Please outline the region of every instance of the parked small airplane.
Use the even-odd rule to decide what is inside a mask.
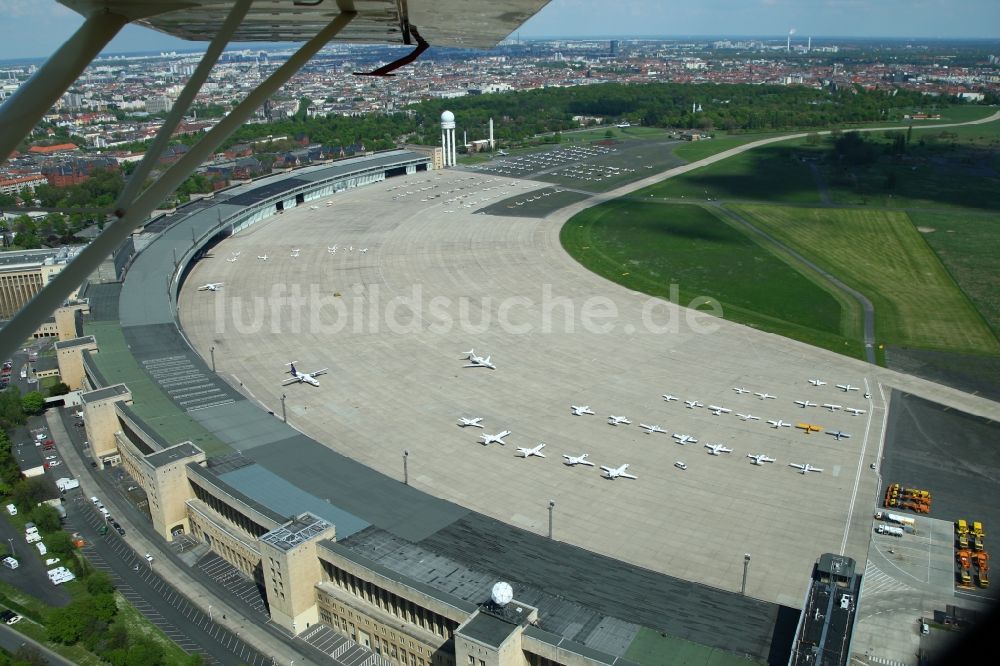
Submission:
[[[608,423],[611,425],[616,426],[620,424],[628,425],[632,422],[624,416],[616,416],[612,415],[608,417]]]
[[[729,413],[733,411],[731,409],[718,406],[714,405],[709,405],[708,410],[717,416],[725,413]]]
[[[845,408],[844,412],[845,411],[852,413],[851,414],[856,416],[865,413],[865,410],[861,409],[853,408]]]
[[[851,391],[855,391],[859,390],[859,387],[854,386],[847,384],[842,385],[837,383],[836,387],[846,392]]]
[[[648,432],[645,434],[660,433],[665,433],[667,432],[658,425],[649,425],[641,423],[640,422],[639,427],[646,430]]]
[[[604,478],[613,479],[619,478],[619,477],[631,479],[637,479],[637,477],[626,472],[630,464],[624,464],[616,468],[601,466],[601,470],[603,471]]]
[[[326,247],[329,254],[336,254],[338,247],[339,246],[335,244],[335,245]]]
[[[767,423],[775,428],[786,427],[790,427],[791,424],[783,421],[779,419],[780,420],[768,420]]]
[[[807,434],[814,432],[818,432],[822,431],[822,427],[814,424],[804,423],[798,423],[795,428],[801,429]]]
[[[585,453],[579,456],[572,456],[564,454],[561,456],[567,460],[563,465],[572,466],[579,464],[589,466],[594,466],[594,464],[588,460],[589,454]]]
[[[832,412],[833,411],[842,410],[843,408],[841,405],[828,403],[825,403],[821,406],[828,409]]]
[[[803,408],[809,407],[813,407],[817,406],[817,403],[813,403],[807,400],[796,400],[795,403],[796,404]]]
[[[363,248],[359,248],[359,253],[363,253],[361,254],[367,253],[368,249],[367,247]]]
[[[299,257],[300,249],[292,249],[290,257],[295,258]]]
[[[738,394],[746,394],[751,392],[747,389],[743,387],[734,387],[733,390]]]
[[[461,427],[474,427],[481,428],[485,427],[480,423],[483,419],[482,417],[470,418],[460,417],[458,425]]]
[[[723,453],[727,453],[732,452],[732,449],[725,446],[721,444],[705,444],[704,446],[709,449],[708,454],[717,456]]]
[[[837,430],[839,431],[828,431],[827,435],[828,434],[834,436],[838,441],[842,438],[849,438],[852,436],[849,434],[844,432]]]
[[[463,367],[469,368],[470,367],[485,367],[496,370],[495,366],[491,361],[491,355],[484,358],[473,354],[468,357],[469,363]]]
[[[743,421],[759,420],[761,418],[748,413],[747,414],[737,413],[736,415]]]
[[[540,451],[547,445],[544,443],[539,443],[536,447],[530,448],[521,447],[517,447],[517,452],[521,454],[522,457],[527,458],[532,456],[547,457]]]
[[[765,454],[748,454],[747,457],[751,459],[753,465],[763,465],[764,463],[768,463],[775,462],[775,459],[769,457]]]
[[[496,443],[503,445],[505,445],[503,439],[511,434],[511,431],[505,430],[500,433],[495,435],[484,434],[479,436],[484,446],[489,444]]]
[[[679,399],[678,398],[672,395],[668,394],[663,394],[662,397],[664,400],[668,402],[672,401],[676,401]]]
[[[236,262],[238,258],[239,257],[234,256],[230,256],[232,257],[226,258],[227,262],[232,263]]]
[[[326,368],[309,373],[301,373],[297,371],[294,365],[295,361],[287,364],[290,368],[290,373],[292,377],[283,381],[281,385],[286,385],[297,382],[300,383],[307,383],[314,386],[319,386],[319,382],[314,378],[320,375],[327,373],[328,369]]]
[[[805,474],[809,472],[822,472],[824,469],[814,467],[807,463],[803,464],[790,463],[789,466],[794,467],[799,469],[801,474]]]
[[[776,396],[766,393],[755,392],[754,395],[758,396],[761,400],[772,399],[776,399]]]
[[[692,409],[698,407],[704,407],[703,403],[701,403],[695,400],[690,400],[692,401],[685,401],[685,406],[686,404],[687,408]]]
[[[268,258],[267,254],[266,253],[263,255],[258,255],[257,258],[258,260],[262,260],[266,261]]]
[[[496,155],[501,156],[507,156],[510,154],[509,153],[503,150],[497,150]]]
[[[674,438],[682,445],[690,443],[697,443],[698,440],[694,437],[690,435],[684,434],[675,433],[671,436]]]
[[[828,384],[826,383],[828,382],[817,379],[810,379],[808,382],[814,386],[820,386]]]
[[[218,291],[225,283],[209,283],[199,287],[198,288],[199,291],[207,290],[210,291]]]
[[[595,413],[587,406],[579,406],[571,405],[571,410],[574,415],[592,415]]]

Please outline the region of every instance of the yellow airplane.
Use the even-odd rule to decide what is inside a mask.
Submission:
[[[816,425],[807,423],[800,423],[795,426],[798,428],[804,430],[805,434],[809,434],[813,432],[819,432],[824,429],[820,426]]]

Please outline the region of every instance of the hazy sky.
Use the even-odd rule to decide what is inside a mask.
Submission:
[[[552,36],[582,37],[586,36],[783,35],[794,27],[798,36],[851,36],[1000,38],[1000,0],[684,0],[553,0],[520,30],[521,37]],[[47,56],[82,23],[80,16],[52,0],[0,0],[0,59]],[[108,46],[107,53],[190,48],[190,44],[147,29],[129,26]]]

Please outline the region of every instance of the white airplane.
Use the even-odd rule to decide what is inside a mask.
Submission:
[[[792,424],[783,421],[779,419],[780,420],[768,420],[767,423],[775,428],[786,427],[790,427]]]
[[[338,247],[339,246],[335,244],[335,245],[326,247],[329,254],[336,254]]]
[[[776,399],[776,396],[769,394],[765,392],[766,393],[764,393],[757,392],[753,394],[757,396],[762,400],[771,399]]]
[[[624,416],[616,416],[612,415],[608,417],[608,424],[615,426],[622,424],[627,425],[632,422]]]
[[[474,427],[481,428],[485,427],[480,422],[484,419],[481,417],[471,418],[459,417],[459,421],[458,425],[461,427]]]
[[[209,283],[202,286],[198,287],[198,291],[202,291],[206,290],[211,291],[218,291],[225,283]]]
[[[678,440],[678,443],[684,445],[690,443],[697,443],[698,440],[694,437],[690,435],[674,433],[672,437]]]
[[[648,432],[645,434],[660,433],[665,433],[667,432],[658,425],[649,425],[641,423],[640,422],[639,427],[646,430]]]
[[[499,156],[507,156],[510,154],[509,153],[503,150],[497,150],[496,154]]]
[[[668,402],[672,401],[676,401],[679,399],[678,398],[672,395],[668,394],[665,394],[661,396],[664,400]]]
[[[299,257],[300,249],[292,249],[290,257],[295,258]]]
[[[828,382],[822,380],[816,379],[810,379],[809,382],[811,384],[818,387],[819,386],[826,385],[827,383]]]
[[[359,249],[359,253],[367,253],[368,249],[367,247],[365,248],[361,248]]]
[[[319,382],[314,377],[327,373],[328,369],[326,368],[309,373],[301,373],[297,371],[294,365],[295,361],[286,365],[290,366],[290,373],[292,377],[282,382],[282,385],[287,385],[294,382],[303,383],[307,383],[314,386],[319,386]]]
[[[572,456],[564,454],[561,456],[567,460],[563,465],[572,466],[579,464],[589,466],[594,466],[594,464],[588,460],[589,454],[585,453],[579,456]]]
[[[493,443],[498,443],[502,445],[506,445],[502,439],[511,434],[511,431],[505,430],[500,433],[495,435],[484,434],[479,436],[484,446]]]
[[[258,260],[262,260],[266,261],[268,258],[267,254],[266,253],[263,255],[258,255],[257,258]]]
[[[228,258],[227,257],[227,262],[232,263],[236,262],[238,258],[237,256],[232,256]]]
[[[746,414],[737,413],[736,415],[743,421],[759,420],[761,418],[748,413]]]
[[[763,465],[764,463],[768,463],[775,462],[775,459],[769,457],[765,454],[749,454],[746,456],[752,460],[752,464],[757,465]]]
[[[803,408],[817,406],[817,403],[813,403],[807,400],[796,400],[795,403],[796,404]]]
[[[616,468],[605,467],[607,466],[601,466],[604,478],[613,479],[619,478],[619,477],[631,479],[637,479],[637,477],[626,472],[630,464],[624,464]]]
[[[711,455],[717,456],[723,453],[727,453],[732,452],[732,449],[725,446],[721,444],[705,444],[704,446],[709,449],[708,453]]]
[[[695,400],[690,400],[692,401],[685,401],[685,406],[686,404],[687,408],[692,409],[698,407],[704,407],[703,403],[701,403]]]
[[[522,457],[527,458],[532,456],[547,457],[540,451],[547,445],[544,443],[539,443],[536,447],[530,448],[521,447],[517,447],[517,452],[521,454]]]
[[[708,410],[717,416],[725,413],[729,413],[733,411],[731,409],[718,406],[714,405],[709,405]]]
[[[485,367],[496,370],[495,366],[491,361],[491,355],[484,358],[473,354],[468,357],[469,362],[470,363],[462,367],[470,368],[468,367]]]
[[[233,251],[232,253],[231,251],[231,256],[235,257],[239,257],[241,255],[241,251]]]
[[[851,436],[850,434],[837,430],[839,431],[828,431],[827,435],[829,434],[835,437],[838,441],[842,438],[850,438]]]
[[[747,389],[743,387],[734,387],[733,390],[738,394],[746,394],[751,392]]]
[[[845,408],[844,412],[845,411],[852,413],[851,414],[856,416],[865,413],[865,410],[861,409],[853,408]]]
[[[789,466],[799,469],[801,474],[805,474],[809,472],[822,472],[824,469],[814,467],[807,463],[803,464],[790,463]]]
[[[579,406],[571,405],[571,410],[574,415],[592,415],[595,413],[587,406]]]
[[[825,403],[821,406],[828,409],[832,412],[833,411],[842,410],[843,408],[841,405],[828,403]]]
[[[844,392],[855,391],[859,390],[859,387],[853,386],[849,384],[843,384],[845,385],[837,384],[836,387],[844,391]]]

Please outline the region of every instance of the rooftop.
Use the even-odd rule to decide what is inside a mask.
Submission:
[[[81,398],[84,403],[92,403],[128,394],[129,391],[125,384],[120,383],[111,386],[99,389],[82,394]]]
[[[86,335],[84,336],[62,341],[57,341],[54,346],[56,350],[66,349],[91,344],[96,344],[96,338],[92,335]]]
[[[489,613],[479,612],[460,628],[459,632],[463,636],[498,649],[510,636],[519,625],[504,620],[499,617]]]
[[[310,513],[306,512],[298,515],[287,523],[261,536],[260,540],[282,550],[287,551],[310,540],[331,527],[329,523]]]
[[[146,457],[146,461],[154,467],[159,467],[185,459],[203,453],[203,451],[190,442],[184,442],[150,455]]]

